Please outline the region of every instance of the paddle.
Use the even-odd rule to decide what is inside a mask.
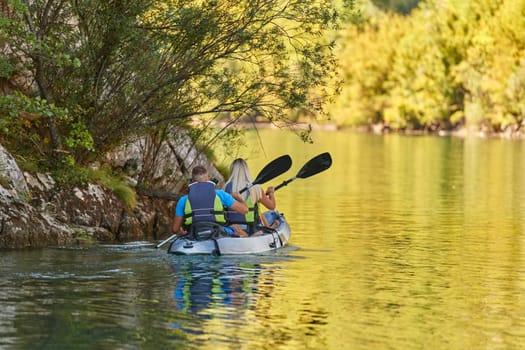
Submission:
[[[160,243],[156,246],[157,249],[161,247],[165,244],[170,241],[178,235],[176,234],[174,234],[172,235]]]
[[[288,184],[298,178],[307,178],[314,175],[319,173],[327,169],[331,166],[332,162],[331,155],[327,152],[324,153],[320,154],[315,157],[311,159],[306,163],[304,165],[299,171],[296,176],[290,179],[285,181],[276,187],[275,186],[275,190],[287,185]]]
[[[287,155],[284,155],[275,159],[269,163],[260,171],[255,180],[240,191],[242,193],[252,187],[253,185],[262,184],[280,175],[289,170],[292,164],[291,156]]]

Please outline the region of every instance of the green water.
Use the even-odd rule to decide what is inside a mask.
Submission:
[[[363,135],[344,132],[314,132],[314,145],[302,144],[295,135],[273,130],[261,130],[262,149],[257,137],[236,155],[245,156],[255,175],[267,162],[283,154],[290,154],[294,162],[291,170],[266,185],[275,185],[294,176],[303,164],[317,154],[329,151],[334,159],[331,169],[307,179],[298,179],[277,191],[278,208],[288,219],[292,228],[291,246],[275,255],[240,257],[172,257],[145,241],[85,248],[56,248],[0,254],[0,349],[339,349],[525,349],[525,145],[524,141]]]

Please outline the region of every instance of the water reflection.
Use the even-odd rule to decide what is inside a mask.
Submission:
[[[231,257],[198,256],[200,257],[175,257],[171,267],[174,273],[175,281],[174,299],[178,309],[205,318],[216,316],[223,318],[230,319],[252,306],[254,301],[261,292],[260,280],[264,280],[266,286],[272,286],[271,278],[275,273],[276,265],[271,263],[276,261],[276,256],[268,257],[260,257],[256,256],[239,258]]]
[[[300,248],[269,256],[245,257],[176,257],[152,248],[125,245],[6,253],[0,254],[0,349],[42,349],[213,349],[404,349],[525,349],[525,142],[442,138],[358,135],[340,132],[318,135],[315,144],[302,145],[292,136],[262,132],[260,139],[268,143],[268,155],[259,159],[246,155],[252,168],[261,169],[269,160],[288,152],[294,160],[294,171],[316,154],[329,150],[335,162],[328,172],[311,178],[299,180],[279,191],[278,206],[292,226],[292,244]],[[267,185],[279,184],[284,178]]]
[[[173,296],[177,310],[186,314],[188,317],[178,317],[172,327],[183,331],[195,348],[206,348],[217,342],[236,344],[242,343],[253,348],[275,348],[284,337],[292,338],[297,330],[288,327],[286,320],[288,315],[275,312],[275,301],[280,299],[279,286],[285,277],[282,273],[288,262],[296,259],[279,253],[266,256],[221,257],[203,256],[194,257],[174,256],[171,266],[174,278],[174,287]],[[304,318],[300,323],[312,327],[306,332],[312,332],[316,324],[324,324],[323,315],[310,315],[311,308],[305,304]]]

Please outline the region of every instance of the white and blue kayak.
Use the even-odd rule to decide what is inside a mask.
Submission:
[[[188,236],[179,237],[172,242],[168,249],[168,253],[183,255],[230,255],[259,254],[280,249],[287,245],[291,235],[291,230],[283,214],[275,211],[265,213],[266,216],[270,215],[279,221],[279,225],[273,229],[269,229],[265,228],[261,229],[263,234],[246,237],[218,236],[205,239],[198,239]]]

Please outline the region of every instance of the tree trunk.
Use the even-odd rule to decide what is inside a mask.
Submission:
[[[61,147],[61,140],[59,132],[56,124],[54,115],[49,115],[47,118],[48,127],[49,129],[52,149],[53,153],[58,159],[62,159],[62,154],[60,153]],[[43,82],[42,75],[42,65],[40,57],[37,52],[32,58],[34,63],[35,69],[35,80],[37,84],[39,92],[39,96],[43,99],[47,101],[47,103],[52,103],[51,99]],[[41,37],[37,31],[36,31],[29,13],[26,13],[26,20],[31,31],[34,33],[37,40],[40,41]],[[29,3],[26,2],[28,6],[29,9]]]

